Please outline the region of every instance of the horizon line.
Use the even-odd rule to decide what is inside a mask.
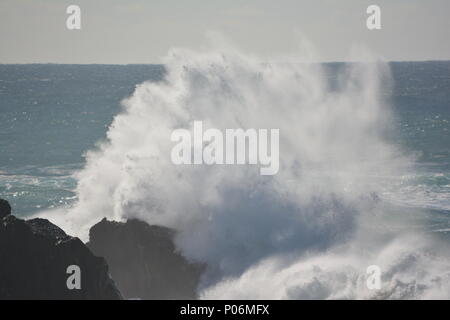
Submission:
[[[164,66],[164,63],[70,63],[48,62],[10,63],[1,63],[0,61],[0,65],[87,65],[93,65],[91,66],[98,65],[105,65],[124,66],[143,65]],[[450,62],[450,59],[428,59],[426,60],[374,60],[374,62],[382,61],[388,63],[408,63],[431,62]],[[370,61],[358,61],[360,60],[345,61],[327,61],[307,62],[299,61],[294,63],[314,63],[321,64],[344,63],[349,63],[372,62]],[[281,62],[277,61],[272,63],[291,63],[293,62]],[[265,63],[270,63],[269,61]]]

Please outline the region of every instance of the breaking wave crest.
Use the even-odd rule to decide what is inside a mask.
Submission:
[[[387,176],[408,170],[409,161],[384,138],[390,119],[389,108],[380,91],[390,83],[389,68],[383,62],[350,63],[331,76],[325,65],[309,63],[263,63],[254,57],[242,54],[231,48],[201,52],[177,49],[170,52],[165,61],[167,71],[163,81],[142,83],[123,103],[123,112],[116,116],[108,131],[106,142],[87,154],[87,165],[77,175],[78,203],[67,212],[54,211],[41,214],[65,227],[66,231],[86,239],[88,228],[103,217],[120,220],[132,217],[178,230],[177,247],[184,256],[193,261],[205,263],[208,267],[200,291],[202,298],[314,298],[318,299],[365,298],[450,298],[449,272],[450,260],[444,246],[418,229],[421,220],[380,199]],[[261,176],[255,166],[222,165],[176,166],[170,160],[172,130],[192,127],[194,120],[201,120],[207,128],[280,128],[280,170],[276,176]],[[381,266],[383,288],[372,292],[365,287],[366,267],[373,264]]]

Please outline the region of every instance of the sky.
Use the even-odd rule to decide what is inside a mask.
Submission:
[[[450,60],[450,0],[245,0],[70,0],[0,0],[0,63],[103,63],[107,64],[160,63],[169,50],[174,47],[201,48],[208,45],[210,34],[219,35],[243,51],[264,57],[270,58],[298,52],[300,44],[304,39],[313,44],[319,61],[348,61],[350,52],[355,46],[366,48],[383,59],[392,61],[417,60]],[[68,30],[66,26],[67,8],[71,3],[81,7],[81,30]],[[368,30],[366,26],[367,6],[375,4],[381,8],[381,30]]]

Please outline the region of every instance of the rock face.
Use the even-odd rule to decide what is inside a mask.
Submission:
[[[167,228],[156,226],[151,226],[144,222],[137,220],[129,220],[125,223],[112,222],[104,219],[90,229],[90,242],[87,244],[94,254],[105,257],[111,271],[111,275],[122,294],[126,298],[155,299],[197,299],[196,291],[202,270],[201,266],[189,263],[177,252],[173,243],[174,231]]]
[[[4,208],[10,207],[3,205],[5,201],[1,201],[0,224],[0,299],[121,299],[121,296],[108,274],[108,267],[104,259],[93,255],[89,249],[77,238],[68,236],[65,232],[45,219],[35,219],[24,221],[4,212]],[[72,265],[77,265],[80,269],[81,289],[68,290],[67,280],[73,273],[67,274],[67,268]]]
[[[0,219],[1,219],[11,214],[11,207],[7,200],[0,199]]]

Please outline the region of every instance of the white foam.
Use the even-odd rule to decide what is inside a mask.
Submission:
[[[172,50],[166,58],[167,76],[163,82],[141,84],[131,97],[124,101],[124,111],[116,116],[108,131],[108,141],[97,150],[88,153],[86,167],[77,174],[79,202],[69,212],[55,211],[43,214],[72,233],[87,239],[87,229],[104,217],[117,220],[133,217],[179,230],[177,245],[183,255],[194,261],[206,263],[209,267],[202,286],[203,297],[293,298],[359,298],[367,295],[360,287],[361,271],[367,263],[376,263],[392,266],[397,258],[381,239],[396,237],[389,232],[380,237],[378,228],[365,229],[361,226],[380,223],[371,217],[377,214],[371,194],[377,194],[382,188],[371,178],[401,171],[406,160],[383,138],[383,129],[389,121],[389,109],[380,97],[380,86],[389,83],[389,72],[386,64],[375,62],[354,64],[341,71],[337,88],[331,90],[321,65],[305,63],[275,64],[265,63],[227,47],[204,52]],[[194,120],[202,120],[205,126],[217,128],[280,128],[280,172],[273,177],[263,176],[252,166],[174,166],[170,160],[170,134],[176,128],[189,128]],[[416,272],[427,272],[423,279],[428,287],[433,277],[443,277],[441,263],[427,270],[421,263]],[[413,277],[407,266],[394,268],[399,277],[390,276],[390,283],[404,276]],[[396,241],[397,252],[414,252],[406,242]],[[354,249],[363,228],[366,247]],[[358,254],[363,250],[371,251],[370,262]],[[414,296],[429,297],[431,290]]]

